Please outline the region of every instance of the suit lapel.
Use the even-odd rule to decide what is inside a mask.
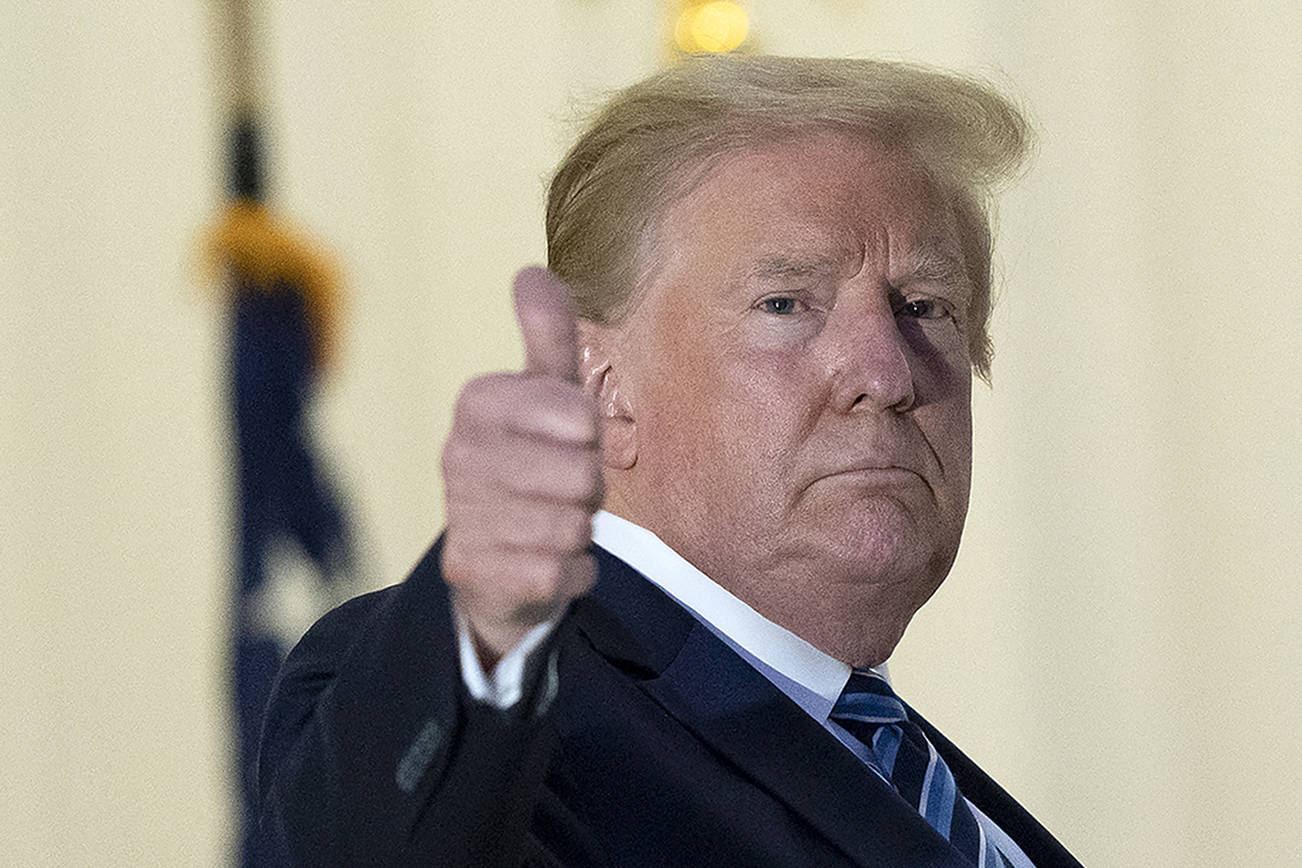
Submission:
[[[883,854],[894,854],[890,864],[940,868],[965,868],[969,864],[915,812],[835,738],[672,599],[620,561],[599,550],[600,578],[591,606],[575,607],[576,622],[598,651],[643,676],[638,685],[668,713],[726,761],[788,807],[859,865],[883,865]]]

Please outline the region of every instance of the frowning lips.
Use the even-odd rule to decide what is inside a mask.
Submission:
[[[817,483],[840,483],[872,488],[901,488],[921,486],[931,489],[931,484],[920,470],[914,469],[914,463],[901,459],[870,457],[820,472],[811,480],[810,485]]]

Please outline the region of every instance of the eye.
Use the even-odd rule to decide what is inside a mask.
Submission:
[[[762,300],[759,304],[760,309],[767,313],[777,315],[790,315],[798,312],[802,303],[796,299],[791,297],[770,297]]]
[[[939,319],[949,315],[948,310],[934,299],[927,299],[923,298],[904,302],[896,311],[897,315],[901,315],[917,319]]]

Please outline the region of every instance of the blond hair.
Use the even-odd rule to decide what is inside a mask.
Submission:
[[[991,299],[991,206],[996,186],[1017,174],[1030,149],[1030,126],[1010,101],[981,81],[912,64],[866,60],[714,55],[695,57],[622,90],[600,110],[557,169],[549,189],[546,219],[549,267],[571,285],[580,316],[599,323],[616,323],[627,313],[650,266],[639,255],[666,208],[719,156],[808,131],[829,130],[914,156],[951,199],[974,292],[969,320],[969,349],[973,370],[988,379],[992,354],[987,328]]]

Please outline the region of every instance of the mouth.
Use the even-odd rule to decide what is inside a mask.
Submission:
[[[926,485],[926,481],[921,474],[911,469],[895,465],[873,465],[871,466],[857,466],[833,471],[820,477],[819,481],[837,481],[885,487],[892,487]]]
[[[888,460],[871,459],[858,462],[822,473],[808,485],[816,487],[833,486],[850,488],[866,494],[876,493],[903,495],[909,491],[915,494],[930,493],[934,498],[934,490],[931,483],[921,472],[900,464],[892,463]]]

